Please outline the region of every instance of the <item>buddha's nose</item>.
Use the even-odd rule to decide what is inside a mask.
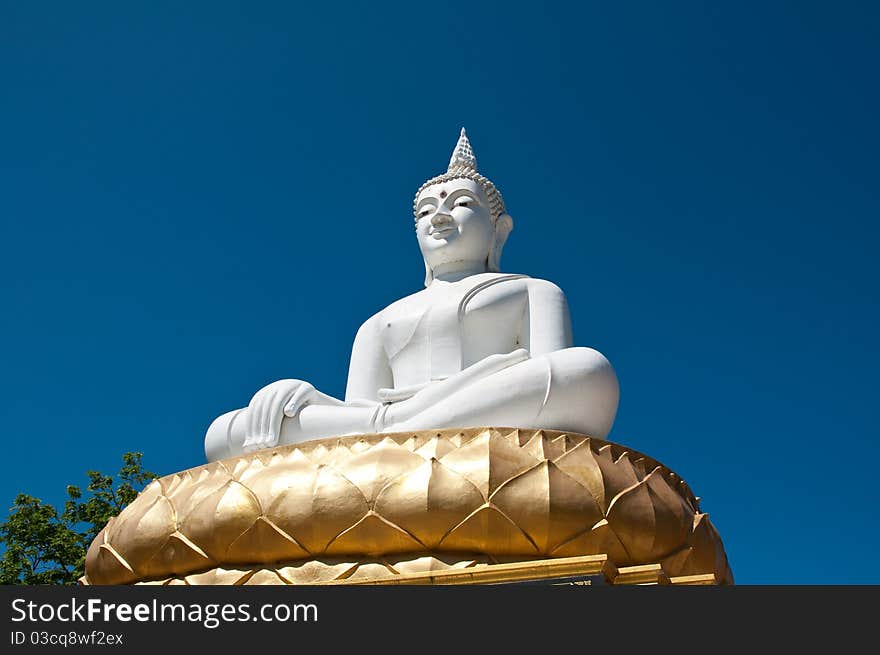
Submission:
[[[452,216],[442,210],[438,210],[431,218],[431,223],[433,227],[438,227],[445,224],[452,222]]]

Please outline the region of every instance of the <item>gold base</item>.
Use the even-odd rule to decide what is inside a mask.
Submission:
[[[205,465],[153,481],[119,516],[112,519],[89,548],[83,584],[464,584],[531,579],[566,566],[594,566],[601,557],[608,581],[615,584],[675,581],[733,583],[721,540],[686,483],[657,461],[616,444],[566,432],[505,428],[474,428],[325,439],[261,451]]]

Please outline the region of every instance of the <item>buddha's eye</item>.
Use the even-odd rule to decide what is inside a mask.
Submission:
[[[475,202],[471,197],[463,196],[455,201],[454,206],[457,207],[467,207],[471,206]]]
[[[418,218],[422,218],[427,216],[431,214],[434,210],[433,206],[428,205],[422,208],[417,214]]]

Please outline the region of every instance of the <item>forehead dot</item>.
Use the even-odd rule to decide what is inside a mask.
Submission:
[[[447,196],[447,192],[445,190],[441,190],[440,194],[439,194],[441,198],[445,198]]]

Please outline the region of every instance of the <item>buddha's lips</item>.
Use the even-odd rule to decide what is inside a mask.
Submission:
[[[457,230],[454,226],[448,226],[432,230],[429,235],[436,239],[440,239],[444,238]]]

